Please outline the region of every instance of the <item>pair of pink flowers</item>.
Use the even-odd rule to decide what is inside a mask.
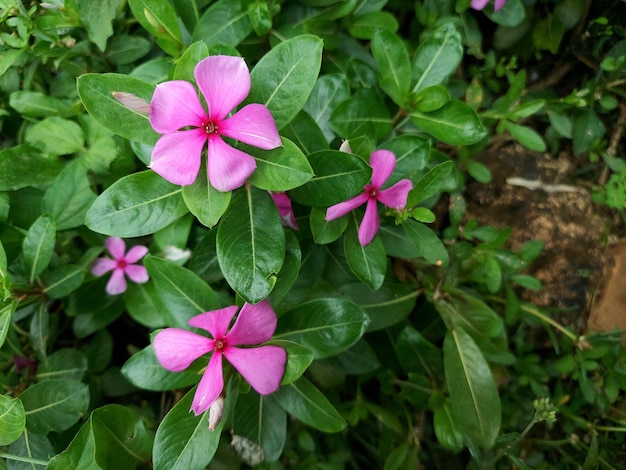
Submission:
[[[194,69],[194,77],[209,111],[206,111],[198,96],[196,89],[191,83],[181,80],[168,81],[157,85],[150,104],[150,123],[157,133],[162,134],[153,149],[150,168],[172,183],[180,185],[191,185],[196,179],[200,168],[203,149],[207,145],[207,170],[208,180],[215,189],[225,192],[241,187],[256,168],[256,161],[252,156],[227,144],[222,137],[234,139],[249,145],[268,150],[281,146],[281,140],[274,120],[267,107],[261,104],[248,104],[229,117],[232,110],[243,102],[249,93],[251,85],[250,73],[243,58],[230,56],[210,56],[199,62]]]
[[[136,263],[148,253],[148,248],[141,245],[133,246],[127,253],[125,241],[118,237],[110,237],[106,240],[105,245],[112,258],[105,257],[99,258],[94,262],[91,268],[91,272],[96,276],[101,276],[108,272],[113,271],[111,276],[106,286],[106,292],[111,295],[117,295],[126,291],[127,287],[126,276],[133,281],[137,283],[144,283],[149,280],[149,276],[145,267],[137,264]]]
[[[179,328],[167,328],[161,331],[155,336],[153,344],[157,359],[164,368],[176,373],[189,367],[191,363],[204,354],[212,353],[207,366],[198,385],[191,407],[192,411],[198,416],[218,402],[224,388],[223,365],[224,356],[253,388],[260,394],[265,395],[275,392],[280,386],[287,359],[286,351],[281,347],[270,345],[244,348],[240,346],[255,345],[268,341],[274,333],[277,322],[276,314],[269,303],[265,300],[253,305],[245,303],[241,309],[233,326],[229,329],[230,324],[238,309],[236,305],[203,313],[192,318],[187,322],[190,326],[202,329],[211,334],[212,338]],[[223,404],[218,404],[218,408],[223,408]]]
[[[476,10],[483,10],[489,2],[491,0],[472,0],[471,4],[471,8],[475,9]],[[494,3],[494,11],[498,11],[499,10],[503,7],[506,2],[506,0],[495,0]]]

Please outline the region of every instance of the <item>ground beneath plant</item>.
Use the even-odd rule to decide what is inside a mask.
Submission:
[[[494,147],[483,153],[479,160],[491,170],[493,178],[489,184],[473,182],[468,185],[465,196],[468,208],[468,217],[477,219],[481,225],[488,225],[500,228],[511,227],[513,231],[508,246],[515,251],[528,241],[535,239],[543,240],[545,244],[541,255],[528,269],[527,273],[536,276],[544,286],[539,292],[522,291],[522,299],[550,311],[554,318],[581,334],[588,330],[605,331],[615,328],[626,329],[626,242],[620,242],[626,232],[623,222],[619,215],[592,201],[589,185],[574,176],[578,161],[565,152],[556,157],[546,153],[531,152],[516,144],[509,144],[498,148]]]

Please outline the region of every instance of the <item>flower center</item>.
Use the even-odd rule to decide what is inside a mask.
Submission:
[[[226,339],[222,337],[223,338],[218,338],[214,340],[214,351],[223,351],[223,349],[225,349],[227,342],[226,344]]]
[[[365,189],[369,197],[373,199],[376,199],[378,193],[378,189],[374,187],[371,185],[366,185]]]
[[[205,133],[209,135],[216,134],[218,134],[219,130],[218,126],[215,122],[211,121],[209,121],[203,124]]]
[[[126,268],[128,265],[128,263],[123,259],[119,259],[121,260],[117,260],[117,268],[122,269]]]

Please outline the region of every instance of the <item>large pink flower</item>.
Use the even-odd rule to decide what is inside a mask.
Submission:
[[[476,10],[483,10],[489,2],[491,0],[472,0],[471,4],[471,8],[475,9]],[[497,11],[503,7],[506,1],[507,0],[495,0],[494,3],[494,11]]]
[[[133,281],[137,283],[144,283],[148,281],[149,277],[146,268],[143,266],[135,264],[148,253],[148,248],[141,245],[133,246],[126,254],[126,244],[120,237],[109,237],[104,244],[114,259],[105,257],[96,259],[91,268],[91,272],[96,276],[100,276],[112,270],[113,272],[106,286],[106,292],[111,295],[115,295],[120,294],[126,291],[127,287],[125,276],[127,276]]]
[[[258,344],[269,340],[275,331],[277,320],[276,315],[269,303],[265,300],[253,305],[245,303],[240,312],[232,328],[228,328],[239,307],[233,306],[203,313],[190,319],[188,324],[193,327],[201,328],[211,334],[212,339],[189,331],[177,328],[166,328],[155,336],[153,343],[157,358],[163,367],[176,373],[189,367],[192,362],[204,354],[212,352],[209,362],[197,388],[191,408],[197,416],[207,410],[221,394],[224,386],[222,367],[222,355],[226,358],[257,392],[264,395],[272,393],[278,390],[283,375],[287,357],[284,348],[268,345],[251,348],[241,348],[237,346]]]
[[[197,63],[194,72],[195,80],[207,104],[208,114],[200,101],[195,87],[189,82],[177,80],[162,83],[157,85],[150,104],[150,122],[155,131],[162,134],[153,149],[150,167],[157,173],[174,184],[189,185],[195,181],[201,164],[201,156],[204,146],[208,141],[207,160],[208,181],[219,191],[229,191],[240,187],[256,168],[256,163],[253,157],[227,144],[221,136],[228,137],[267,150],[281,146],[281,140],[274,120],[267,108],[260,104],[248,104],[228,118],[228,114],[245,99],[249,92],[251,83],[248,68],[242,58],[229,56],[210,56]]]
[[[389,150],[377,150],[370,155],[370,165],[372,169],[372,183],[365,186],[364,192],[353,198],[328,208],[326,214],[326,221],[330,221],[338,218],[357,208],[363,204],[367,204],[364,217],[358,229],[358,237],[360,244],[364,246],[370,243],[378,231],[380,224],[377,206],[377,201],[392,209],[401,210],[406,204],[408,194],[412,187],[410,179],[403,179],[387,189],[380,190],[395,168],[396,160],[395,155]]]

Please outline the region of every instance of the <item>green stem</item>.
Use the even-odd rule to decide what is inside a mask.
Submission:
[[[10,454],[0,451],[0,458],[3,458],[18,461],[29,463],[36,465],[47,466],[49,461],[45,460],[31,458]]]

